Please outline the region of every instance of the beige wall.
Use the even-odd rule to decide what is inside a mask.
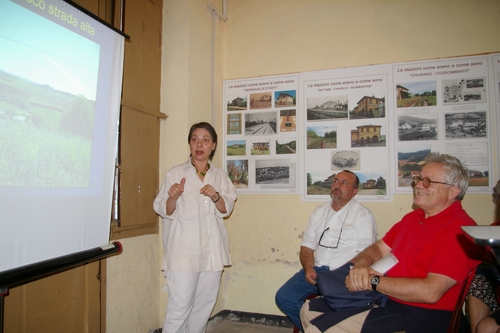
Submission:
[[[228,0],[228,22],[215,24],[215,96],[216,126],[222,140],[221,106],[222,96],[222,80],[376,64],[419,60],[499,51],[500,37],[498,33],[500,2],[496,0],[473,1],[469,0],[445,1],[416,0],[400,1],[378,0]],[[224,309],[272,314],[281,314],[274,304],[274,294],[281,284],[299,269],[298,254],[302,234],[311,212],[319,203],[301,201],[300,195],[248,195],[239,195],[233,214],[226,223],[230,239],[233,265],[224,271],[219,298],[214,313]],[[169,168],[184,161],[188,156],[187,133],[190,125],[199,121],[212,121],[211,76],[211,34],[212,18],[206,6],[208,0],[164,0],[162,99],[161,111],[170,116],[161,124],[161,179]],[[166,305],[163,274],[158,270],[162,244],[160,237],[140,237],[127,244],[140,252],[134,260],[143,260],[145,256],[152,256],[158,263],[152,264],[150,270],[136,277],[133,286],[139,291],[147,273],[152,277],[154,290],[144,297],[157,297],[158,307],[156,315],[157,327],[161,326]],[[376,216],[380,237],[412,207],[412,195],[395,195],[392,203],[366,203]],[[480,224],[490,224],[494,219],[494,208],[490,194],[468,194],[464,201],[465,210]],[[108,279],[116,270],[122,271],[135,266],[122,260],[108,270]],[[121,314],[119,305],[108,302],[108,317]],[[138,311],[150,311],[140,307],[141,302],[129,302],[126,306]],[[222,156],[220,152],[215,157],[215,164],[221,165]],[[155,241],[155,253],[150,253],[149,241]],[[221,10],[222,0],[213,0],[213,4]],[[498,179],[498,165],[493,176]],[[118,331],[108,325],[108,332]],[[123,316],[122,320],[136,320]],[[154,328],[145,324],[145,330]],[[137,332],[125,329],[119,332]]]
[[[158,247],[161,241],[159,235],[147,235],[120,240],[124,250],[120,255],[107,258],[106,325],[106,333],[144,333],[153,328],[161,327],[162,317],[159,313],[161,283],[158,272],[160,268]]]
[[[500,3],[494,0],[477,2],[469,1],[399,1],[377,0],[358,1],[338,0],[251,0],[228,0],[228,21],[224,25],[223,79],[232,79],[366,65],[419,60],[499,51],[500,37],[497,33],[500,20]],[[305,228],[310,213],[319,203],[302,202],[299,195],[240,195],[232,217],[227,221],[233,264],[223,275],[222,299],[217,308],[253,312],[279,314],[274,302],[274,293],[284,281],[299,269],[298,254],[301,240],[300,236]],[[375,214],[380,237],[412,207],[412,195],[396,195],[391,203],[366,203]],[[489,195],[466,195],[464,207],[479,224],[490,224],[494,218],[494,206]]]

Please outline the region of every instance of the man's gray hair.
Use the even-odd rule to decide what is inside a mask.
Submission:
[[[440,163],[444,165],[445,174],[446,178],[446,183],[451,184],[458,187],[460,191],[456,198],[458,200],[462,200],[467,190],[469,183],[469,172],[467,168],[463,165],[459,159],[450,155],[445,154],[441,154],[438,152],[432,152],[423,159],[422,165],[433,162],[436,163]]]

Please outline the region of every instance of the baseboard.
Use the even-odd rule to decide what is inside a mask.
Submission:
[[[214,326],[223,320],[227,321],[247,323],[260,324],[270,326],[290,328],[294,327],[293,323],[285,316],[266,314],[227,310],[223,310],[218,313],[210,318],[207,327],[207,329]]]

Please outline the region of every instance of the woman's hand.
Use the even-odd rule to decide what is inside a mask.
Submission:
[[[211,185],[207,184],[208,185],[203,186],[200,191],[200,194],[210,197],[212,200],[213,201],[217,201],[220,197],[220,196],[217,192]]]
[[[180,184],[176,183],[171,186],[168,192],[169,199],[170,198],[175,200],[179,198],[182,194],[184,190],[184,187],[186,180],[185,178],[182,178],[180,182]]]

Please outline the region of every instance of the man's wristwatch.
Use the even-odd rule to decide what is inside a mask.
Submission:
[[[372,289],[375,291],[376,290],[380,280],[380,276],[373,276],[370,281],[371,283]]]

